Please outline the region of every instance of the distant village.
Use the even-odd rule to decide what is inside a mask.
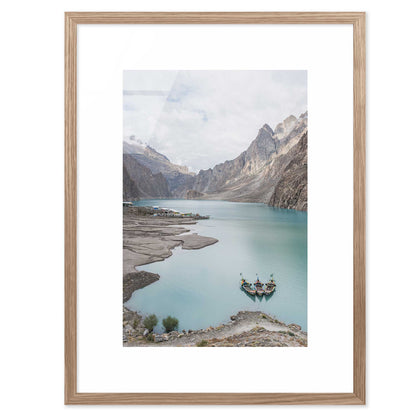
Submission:
[[[165,208],[157,206],[136,206],[131,202],[127,201],[123,203],[123,209],[127,209],[129,211],[133,211],[140,215],[158,217],[190,218],[200,220],[204,219],[208,219],[211,217],[208,215],[201,215],[198,213],[195,214],[191,213],[183,213],[179,211],[169,208]]]

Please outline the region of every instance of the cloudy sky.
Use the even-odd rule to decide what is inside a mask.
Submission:
[[[218,163],[235,158],[248,147],[260,128],[266,123],[273,128],[291,113],[297,117],[307,109],[307,71],[124,71],[123,95],[124,117],[124,138],[133,135],[166,156],[174,163],[185,165],[195,172],[211,167]]]

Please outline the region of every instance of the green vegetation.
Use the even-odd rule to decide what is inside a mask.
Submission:
[[[286,332],[291,336],[292,336],[292,337],[296,335],[292,332],[290,331]]]
[[[208,341],[206,340],[202,340],[195,345],[198,347],[206,347],[208,345]]]
[[[137,328],[139,324],[139,320],[137,319],[134,320],[132,325],[134,329],[138,329]]]
[[[158,322],[158,317],[157,319],[156,315],[153,314],[148,316],[144,319],[143,323],[146,329],[147,329],[151,332],[152,332],[154,327],[156,326]]]
[[[175,317],[169,316],[167,318],[163,319],[162,323],[167,333],[168,331],[168,333],[178,328],[179,321]]]

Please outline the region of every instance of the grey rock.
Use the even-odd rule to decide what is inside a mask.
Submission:
[[[154,342],[163,342],[168,340],[169,338],[168,334],[164,334],[158,335],[160,334],[154,334]]]

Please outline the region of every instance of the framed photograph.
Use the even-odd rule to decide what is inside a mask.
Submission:
[[[65,22],[65,404],[365,404],[365,12],[263,12],[213,13],[67,12]]]

